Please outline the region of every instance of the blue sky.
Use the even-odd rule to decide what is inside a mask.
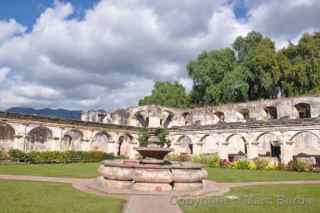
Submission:
[[[14,18],[18,22],[28,27],[29,31],[30,30],[38,17],[46,8],[54,6],[54,0],[2,0],[0,10],[0,19],[4,20]],[[81,17],[84,13],[87,8],[92,8],[99,0],[65,0],[64,2],[70,2],[75,7],[76,11],[76,16]]]
[[[290,0],[285,2],[277,0],[150,0],[74,0],[64,1],[42,0],[0,0],[0,110],[15,106],[63,108],[84,110],[91,109],[104,109],[108,110],[136,105],[139,99],[150,94],[155,81],[178,81],[190,90],[193,84],[186,71],[186,64],[204,50],[208,51],[220,48],[229,47],[238,36],[244,36],[252,30],[260,32],[274,40],[278,49],[287,45],[289,40],[296,43],[304,32],[320,31],[320,0]]]

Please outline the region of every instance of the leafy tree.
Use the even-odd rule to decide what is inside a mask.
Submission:
[[[284,64],[284,63],[288,64],[287,69],[282,71],[282,78],[284,90],[287,96],[291,96],[303,94],[316,91],[319,91],[320,77],[320,33],[315,33],[312,35],[307,33],[302,36],[297,45],[290,44],[288,47],[280,51],[279,53],[282,57],[281,63]]]
[[[148,105],[153,105],[151,104],[171,107],[186,107],[190,106],[190,98],[186,92],[185,88],[180,84],[177,82],[172,83],[168,82],[163,82],[157,81],[154,86],[154,88],[151,95],[145,97],[139,101],[139,106]]]
[[[224,48],[226,49],[222,49],[209,52],[202,52],[197,59],[190,62],[187,66],[188,74],[193,80],[194,85],[193,90],[191,94],[192,102],[195,104],[208,104],[212,103],[217,104],[221,102],[225,98],[222,90],[223,86],[222,83],[225,78],[226,74],[232,72],[235,66],[236,58],[233,50],[229,48]]]
[[[140,100],[139,105],[153,104],[171,107],[187,107],[191,105],[196,105],[219,104],[233,102],[241,102],[249,100],[255,100],[263,98],[274,98],[280,94],[288,97],[306,94],[320,94],[320,32],[311,34],[305,33],[296,45],[291,43],[285,48],[279,51],[276,50],[274,42],[269,38],[257,32],[250,32],[244,37],[240,36],[233,41],[232,48],[227,48],[215,50],[208,52],[203,52],[195,59],[189,62],[187,66],[187,71],[193,82],[193,88],[189,97],[182,85],[176,83],[160,82],[156,82],[152,95]]]
[[[197,59],[190,62],[187,66],[189,76],[193,79],[194,85],[191,95],[193,104],[216,104],[254,100],[261,98],[269,98],[274,96],[277,87],[279,87],[279,82],[281,75],[280,68],[278,62],[277,54],[274,43],[268,38],[257,32],[251,32],[245,37],[238,37],[233,44],[233,49],[227,48],[213,51],[209,53],[205,52],[199,55]]]
[[[247,82],[249,86],[248,93],[249,100],[255,100],[261,98],[270,98],[276,95],[276,89],[279,85],[280,75],[281,77],[280,69],[277,58],[277,54],[274,43],[268,38],[263,38],[259,41],[255,40],[253,44],[251,49],[248,49],[247,54],[243,59],[243,61],[239,61],[244,73],[247,77]],[[250,32],[248,36],[250,38]]]

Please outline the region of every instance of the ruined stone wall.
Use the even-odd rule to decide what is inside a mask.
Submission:
[[[230,156],[241,153],[250,159],[262,156],[268,157],[277,155],[283,163],[288,163],[295,156],[302,154],[320,156],[320,118],[318,118],[320,107],[320,99],[315,97],[302,97],[300,98],[269,100],[237,104],[232,104],[205,108],[183,109],[177,109],[153,106],[135,107],[118,110],[110,113],[102,112],[95,112],[83,113],[82,117],[83,121],[74,121],[22,115],[10,113],[0,113],[0,147],[5,150],[16,149],[27,151],[36,151],[56,150],[60,151],[73,150],[98,150],[117,155],[125,155],[135,159],[138,153],[133,149],[138,145],[138,136],[140,127],[155,128],[161,127],[168,128],[171,145],[176,154],[187,153],[192,155],[217,153],[222,159],[230,159]],[[276,113],[266,110],[266,107],[275,107]],[[312,117],[300,119],[301,116]],[[302,108],[306,105],[310,107]]]
[[[82,113],[82,120],[87,121],[98,122],[121,125],[135,126],[139,127],[143,126],[148,127],[164,127],[166,128],[176,126],[196,126],[213,125],[219,122],[246,122],[250,120],[264,121],[276,119],[314,118],[320,116],[320,97],[300,97],[296,98],[285,98],[268,100],[264,100],[244,103],[230,104],[215,106],[210,106],[198,108],[192,108],[182,109],[154,106],[133,107],[114,111],[115,112],[101,114],[101,112],[95,112],[91,111]],[[102,118],[99,121],[98,117]]]

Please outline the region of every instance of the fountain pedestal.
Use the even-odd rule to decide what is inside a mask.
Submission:
[[[184,191],[188,191],[201,190],[203,187],[203,180],[207,178],[207,173],[205,169],[203,169],[201,165],[188,162],[178,162],[166,161],[164,160],[165,156],[173,150],[169,148],[161,148],[158,137],[154,135],[150,135],[149,139],[149,143],[147,147],[138,147],[134,149],[142,155],[142,160],[104,160],[98,170],[101,176],[97,178],[99,183],[102,187],[108,188],[121,189],[159,193],[157,192]]]

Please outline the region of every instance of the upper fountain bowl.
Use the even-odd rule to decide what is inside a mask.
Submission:
[[[137,148],[133,148],[143,157],[143,159],[149,158],[152,159],[163,160],[167,154],[173,151],[173,149],[169,148],[151,147],[135,147]]]

